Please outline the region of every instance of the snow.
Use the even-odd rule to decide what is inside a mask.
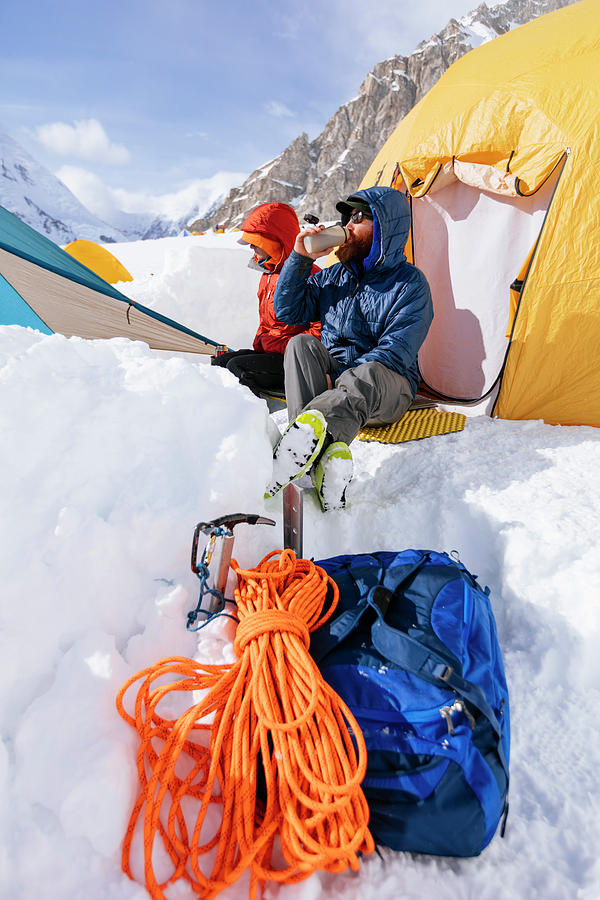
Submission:
[[[498,34],[495,30],[476,20],[473,16],[459,20],[459,23],[462,27],[463,34],[464,34],[469,46],[473,49],[496,38]]]
[[[293,184],[289,182],[280,179],[272,178],[273,182],[280,185],[284,187],[289,187],[294,189],[297,191],[302,191],[304,188],[304,186],[300,184]]]
[[[261,166],[256,170],[256,174],[254,178],[247,178],[247,186],[265,177],[271,170],[281,159],[281,153],[278,156],[268,161]]]
[[[88,900],[144,900],[147,890],[121,873],[120,849],[136,788],[134,732],[118,717],[113,700],[127,677],[166,655],[198,656],[211,663],[231,658],[231,646],[218,622],[194,636],[185,630],[185,614],[196,605],[198,584],[188,565],[194,524],[231,512],[258,513],[276,519],[276,526],[237,526],[234,556],[246,567],[282,544],[281,495],[265,501],[263,493],[272,471],[267,407],[222,370],[190,356],[171,356],[123,339],[93,342],[5,326],[0,329],[0,494],[4,525],[0,551],[2,589],[0,649],[0,896],[13,900],[81,898]],[[599,741],[600,685],[600,431],[590,427],[561,427],[470,416],[463,432],[394,446],[354,441],[355,476],[347,491],[348,509],[323,514],[312,491],[305,495],[304,555],[320,558],[341,553],[422,548],[455,551],[490,589],[509,683],[512,710],[511,805],[505,839],[497,836],[477,860],[447,860],[387,852],[366,858],[359,873],[317,874],[296,886],[267,886],[266,900],[357,900],[529,898],[595,900],[600,894]],[[135,279],[124,292],[216,340],[235,346],[249,346],[256,326],[257,273],[246,268],[249,252],[237,244],[238,234],[208,235],[110,246]],[[248,896],[244,879],[221,895],[229,900]],[[170,898],[190,898],[185,889],[174,887]],[[274,416],[283,429],[285,414]]]
[[[326,422],[322,415],[308,413],[302,421],[297,420],[286,430],[284,435],[277,445],[277,453],[274,455],[271,478],[265,492],[271,495],[275,494],[278,489],[292,479],[296,478],[301,472],[308,471],[309,462],[315,458],[323,441],[326,429]]]
[[[322,475],[321,485],[317,479],[316,484],[322,498],[322,506],[324,510],[331,510],[344,508],[345,502],[346,489],[352,478],[353,472],[353,461],[345,447],[340,447],[332,444],[328,451],[321,457],[318,468]]]

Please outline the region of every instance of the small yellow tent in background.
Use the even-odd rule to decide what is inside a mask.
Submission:
[[[109,283],[126,282],[133,281],[133,277],[114,255],[104,247],[90,240],[76,240],[65,246],[64,250],[96,274]]]
[[[600,143],[597,138],[600,109],[600,20],[598,0],[584,0],[537,19],[470,52],[455,63],[398,126],[375,159],[360,187],[386,183],[409,193],[413,218],[411,249],[415,263],[427,274],[432,290],[435,318],[419,359],[423,381],[442,398],[475,403],[490,413],[509,419],[542,419],[551,424],[600,425]],[[517,311],[507,339],[511,285],[519,275]]]

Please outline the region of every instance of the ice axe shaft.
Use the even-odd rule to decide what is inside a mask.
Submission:
[[[283,490],[283,530],[284,548],[293,550],[298,558],[303,558],[303,489],[294,482],[290,482]]]
[[[233,549],[235,539],[232,533],[229,535],[225,534],[215,538],[214,536],[208,541],[213,543],[207,562],[209,573],[206,580],[207,587],[216,589],[220,594],[225,595],[225,591]],[[216,603],[216,599],[212,594],[207,598],[213,601],[207,611],[212,612],[216,611],[214,607]]]

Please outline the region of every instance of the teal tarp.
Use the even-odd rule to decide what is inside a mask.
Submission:
[[[75,282],[132,306],[151,317],[194,337],[214,347],[219,347],[219,343],[203,336],[157,312],[131,300],[44,236],[33,229],[16,216],[0,206],[0,247],[6,251]],[[29,325],[47,333],[52,333],[20,295],[11,288],[13,296],[5,302],[4,290],[0,285],[0,296],[2,300],[0,307],[0,324],[10,324]],[[42,325],[34,324],[30,320],[32,316]]]
[[[47,326],[15,290],[8,284],[4,278],[0,275],[0,324],[7,323],[11,323],[18,324],[25,327],[30,327],[46,334],[51,334],[53,333]]]

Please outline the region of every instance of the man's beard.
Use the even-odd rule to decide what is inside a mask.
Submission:
[[[344,263],[353,262],[362,262],[369,254],[372,244],[372,234],[359,237],[353,234],[349,239],[337,249],[336,254],[339,260]]]

